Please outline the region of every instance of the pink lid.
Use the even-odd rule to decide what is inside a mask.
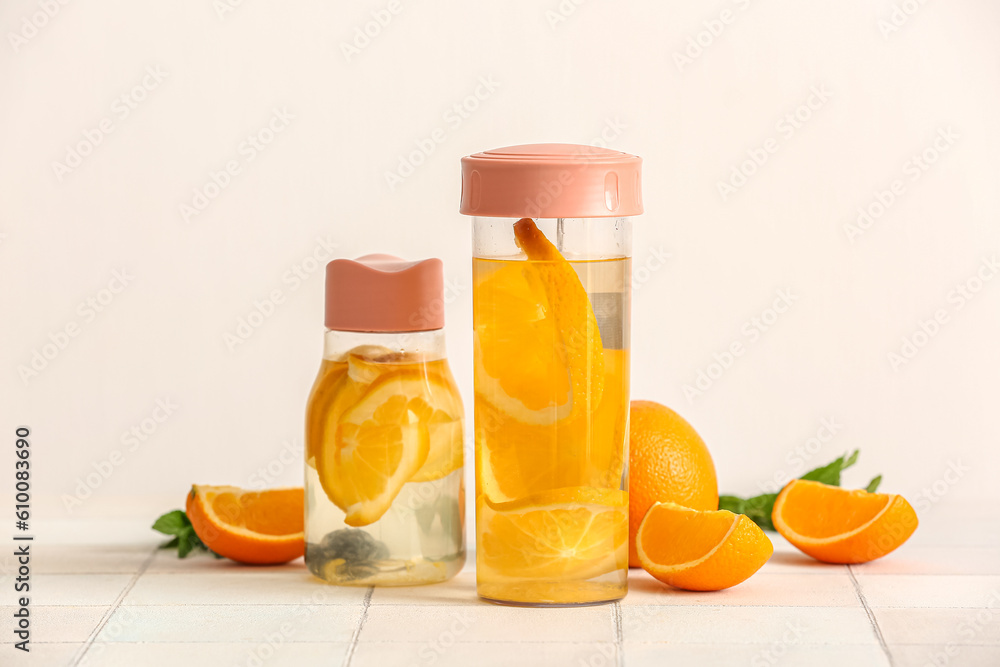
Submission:
[[[462,158],[462,189],[460,213],[484,217],[572,218],[577,217],[623,217],[643,213],[641,194],[641,158],[621,152],[592,146],[568,144],[531,144],[494,149]]]
[[[443,262],[435,258],[416,261],[406,261],[394,256],[383,254],[370,254],[354,260],[338,259],[328,263],[326,269],[326,298],[325,325],[327,329],[348,331],[383,332],[422,331],[440,329],[444,327]]]

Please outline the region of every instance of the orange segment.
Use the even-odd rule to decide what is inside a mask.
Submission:
[[[775,502],[772,514],[772,520],[778,532],[803,552],[823,562],[846,564],[867,562],[886,555],[904,543],[917,528],[918,520],[913,508],[901,495],[870,493],[863,490],[849,490],[808,480],[794,480],[784,487]]]
[[[579,485],[585,485],[608,489],[620,489],[625,462],[623,458],[627,406],[625,390],[628,372],[628,352],[608,349],[604,353],[608,381],[597,409],[586,419],[566,419],[547,426],[527,424],[504,413],[483,395],[476,394],[476,449],[481,461],[479,468],[480,493],[486,493],[494,503],[522,497],[534,492]]]
[[[196,533],[210,550],[238,562],[257,564],[270,564],[283,563],[302,556],[304,552],[304,493],[302,488],[278,489],[260,492],[250,491],[230,486],[194,485],[187,498],[186,511]]]
[[[477,515],[481,523],[479,548],[478,575],[481,582],[522,579],[560,581],[585,580],[626,567],[627,554],[627,494],[621,491],[576,487],[534,494],[520,500],[494,504],[481,495]]]
[[[638,529],[636,543],[639,560],[643,568],[661,582],[681,589],[703,591],[721,590],[741,583],[757,571],[773,554],[773,545],[761,529],[745,515],[739,515],[726,511],[695,511],[670,502],[653,504]]]
[[[603,351],[599,329],[587,294],[574,268],[545,237],[529,217],[514,224],[515,239],[530,261],[508,264],[479,280],[474,287],[476,293],[474,318],[476,379],[476,392],[488,397],[497,409],[527,424],[548,425],[565,418],[578,418],[590,413],[600,401],[604,378]]]
[[[332,447],[328,444],[320,449],[316,463],[320,481],[329,498],[346,513],[345,524],[352,526],[364,526],[378,520],[386,512],[404,484],[421,468],[429,453],[429,437],[427,428],[413,412],[424,408],[420,397],[423,375],[415,372],[402,372],[384,375],[373,383],[359,400],[341,415],[335,427]]]
[[[535,290],[545,292],[562,346],[559,349],[568,369],[571,388],[571,416],[590,414],[600,402],[603,389],[604,373],[603,347],[597,322],[586,291],[573,267],[541,232],[531,218],[523,218],[514,225],[515,241],[531,261],[528,265],[526,275],[535,285]]]
[[[497,408],[527,424],[545,425],[568,416],[571,405],[570,384],[565,360],[560,353],[556,325],[545,293],[529,283],[527,263],[518,262],[508,264],[482,278],[474,285],[474,354],[476,391],[491,398]]]
[[[426,461],[410,481],[415,482],[433,481],[445,477],[462,466],[464,461],[464,411],[457,386],[447,366],[441,369],[440,374],[429,374],[426,390],[423,398],[426,402],[416,414],[427,425],[429,437],[429,451]]]
[[[331,361],[324,360],[307,402],[306,419],[306,462],[313,461],[320,442],[322,442],[323,422],[331,403],[338,394],[343,379],[347,372],[346,368]]]
[[[482,463],[478,468],[479,493],[486,493],[492,502],[501,502],[543,490],[582,485],[618,490],[625,464],[622,457],[628,365],[626,350],[604,350],[590,300],[575,269],[543,235],[532,220],[525,217],[514,225],[515,239],[529,261],[501,263],[501,267],[475,278],[474,323],[476,411],[476,447]]]
[[[352,526],[367,525],[377,520],[386,512],[404,484],[409,481],[429,481],[449,474],[462,465],[462,408],[452,379],[418,370],[403,370],[388,372],[382,367],[381,374],[369,385],[363,385],[351,379],[349,370],[342,387],[329,410],[324,445],[317,449],[316,466],[321,483],[329,498],[346,513],[345,523]],[[369,375],[359,370],[362,381]]]

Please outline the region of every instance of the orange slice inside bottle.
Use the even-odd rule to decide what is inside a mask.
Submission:
[[[363,526],[375,522],[385,514],[405,483],[439,478],[461,465],[461,426],[457,430],[457,447],[451,425],[456,420],[461,424],[461,405],[448,379],[416,370],[401,370],[380,375],[366,387],[350,379],[350,370],[332,405],[323,444],[317,451],[316,466],[322,487],[330,499],[346,514],[345,523],[351,526]],[[431,459],[432,431],[435,435],[434,459]]]

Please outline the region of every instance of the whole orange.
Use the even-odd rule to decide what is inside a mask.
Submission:
[[[629,563],[631,567],[640,567],[635,540],[641,522],[651,506],[656,502],[671,502],[698,511],[713,511],[718,509],[718,489],[715,468],[710,454],[703,440],[686,420],[668,407],[651,401],[632,401],[630,407],[629,448]]]

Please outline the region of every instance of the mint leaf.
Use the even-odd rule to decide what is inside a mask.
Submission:
[[[727,495],[719,495],[719,510],[727,510],[737,514],[744,514],[747,501],[737,496]]]
[[[777,497],[777,493],[761,494],[746,500],[746,510],[744,513],[764,530],[775,530],[771,518],[774,503]]]
[[[208,549],[197,535],[190,521],[183,510],[174,510],[163,515],[156,520],[152,526],[153,529],[166,535],[173,535],[172,539],[160,546],[164,549],[177,548],[178,558],[184,558],[196,551],[207,551],[217,558],[222,558]]]
[[[178,547],[179,543],[179,538],[175,536],[170,540],[162,544],[159,548],[166,549]]]
[[[807,472],[799,479],[815,481],[830,485],[836,486],[840,485],[842,471],[856,463],[859,454],[859,450],[855,450],[851,455],[846,454],[836,459],[831,463]]]
[[[865,490],[870,493],[875,493],[882,480],[882,475],[880,474],[875,477],[870,481]]]
[[[176,510],[167,513],[159,517],[152,526],[152,529],[168,535],[179,535],[181,531],[192,526],[184,511],[180,510]]]
[[[772,520],[773,507],[778,495],[777,493],[767,493],[745,499],[737,496],[729,495],[719,495],[719,509],[746,515],[763,529],[771,531],[775,530]],[[815,481],[834,486],[840,486],[841,480],[841,472],[857,462],[859,454],[859,449],[850,453],[842,455],[827,465],[816,468],[802,475],[799,479]],[[879,475],[872,479],[866,490],[873,493],[879,485],[883,476]]]
[[[184,558],[195,548],[193,543],[185,533],[185,536],[179,539],[178,550],[178,558]]]

